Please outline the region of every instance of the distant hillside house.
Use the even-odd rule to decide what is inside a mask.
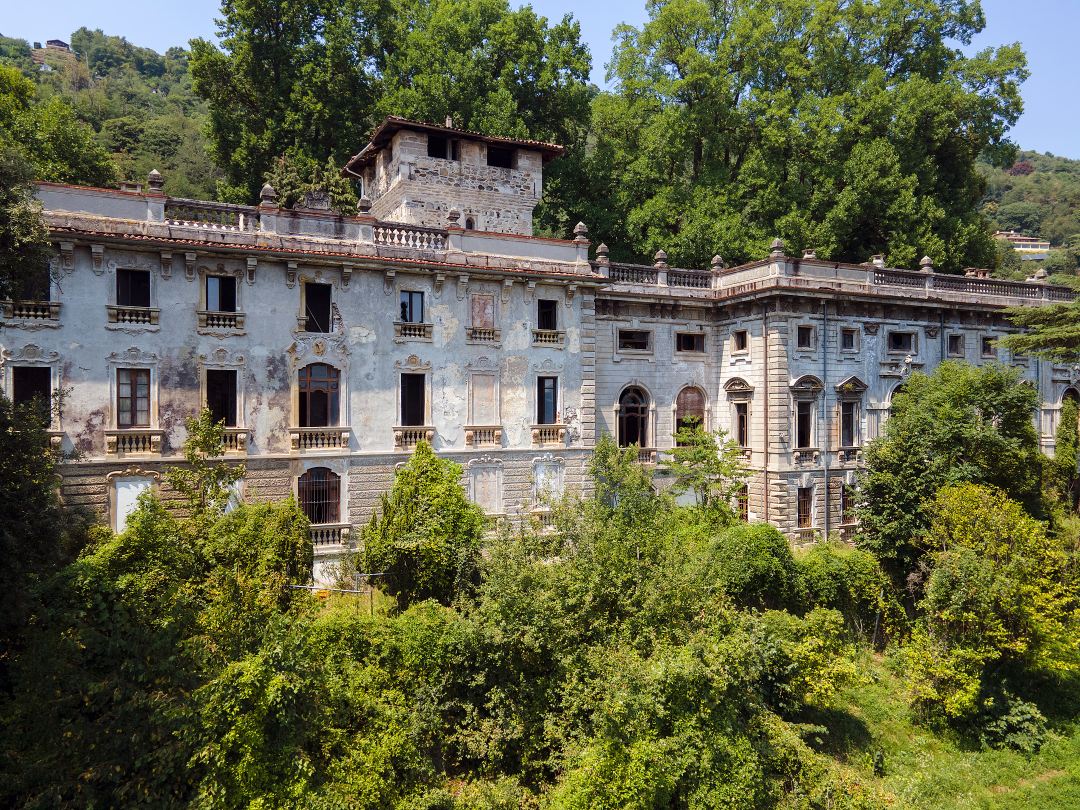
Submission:
[[[1047,258],[1051,247],[1049,241],[1021,234],[1014,231],[998,231],[994,233],[994,238],[1007,240],[1020,255],[1022,260],[1042,260]]]
[[[44,71],[48,71],[53,68],[48,64],[47,59],[51,57],[55,63],[58,56],[62,60],[73,60],[75,56],[67,42],[57,39],[48,39],[43,49],[39,42],[35,42],[31,52],[32,61]]]

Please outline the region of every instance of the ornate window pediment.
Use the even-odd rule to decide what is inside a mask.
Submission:
[[[812,375],[804,375],[793,382],[790,387],[793,395],[797,398],[815,398],[824,390],[824,386],[820,379]]]
[[[836,385],[836,390],[839,396],[843,398],[854,398],[861,397],[868,387],[858,376],[851,375]]]
[[[736,377],[727,381],[723,387],[729,398],[748,398],[752,396],[754,392],[754,388],[744,379],[740,377]]]

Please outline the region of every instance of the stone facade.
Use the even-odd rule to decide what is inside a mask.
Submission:
[[[30,384],[66,392],[53,426],[53,443],[78,457],[64,466],[64,497],[119,526],[140,488],[161,485],[163,466],[177,461],[186,419],[208,403],[230,415],[226,457],[245,461],[245,496],[274,500],[297,494],[312,518],[319,571],[350,542],[350,530],[366,522],[414,443],[422,438],[464,466],[463,484],[488,513],[518,518],[543,511],[542,492],[584,487],[587,461],[600,432],[639,446],[647,464],[672,447],[678,420],[695,417],[738,438],[752,472],[743,505],[749,519],[775,523],[797,543],[852,528],[843,501],[861,461],[861,446],[879,434],[897,386],[914,370],[929,370],[946,357],[1017,364],[1043,399],[1038,424],[1044,450],[1050,453],[1062,398],[1077,393],[1077,369],[1003,354],[992,342],[1010,328],[1000,315],[1003,307],[1069,299],[1070,292],[1044,284],[995,281],[978,272],[961,277],[888,269],[879,261],[854,266],[786,256],[781,244],[764,260],[728,269],[717,259],[707,271],[670,268],[661,253],[653,266],[613,265],[600,245],[592,262],[584,225],[571,241],[530,237],[531,209],[539,195],[542,153],[523,141],[514,171],[430,157],[416,148],[431,133],[399,123],[358,167],[369,176],[372,209],[352,218],[321,211],[280,209],[268,187],[258,208],[169,199],[153,174],[145,194],[41,184],[38,191],[56,246],[51,301],[4,301],[0,323],[0,380],[9,396],[25,395]],[[497,211],[486,230],[466,230],[461,214]],[[487,146],[460,133],[459,157]],[[504,184],[482,181],[486,169],[506,173]]]

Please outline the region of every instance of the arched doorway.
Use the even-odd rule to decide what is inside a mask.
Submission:
[[[682,389],[677,396],[675,406],[675,423],[676,435],[682,429],[692,429],[696,426],[706,429],[705,417],[706,413],[706,399],[704,391],[694,386],[689,386]]]
[[[649,397],[640,387],[632,386],[623,391],[619,400],[618,429],[618,442],[620,446],[625,447],[636,445],[640,447],[648,447]]]

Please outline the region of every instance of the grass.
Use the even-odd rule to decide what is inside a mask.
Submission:
[[[1034,757],[1010,750],[980,749],[962,739],[934,731],[913,721],[905,701],[903,682],[886,667],[881,656],[866,654],[859,668],[868,676],[864,683],[849,689],[844,695],[839,709],[814,720],[832,730],[816,745],[822,752],[835,757],[894,795],[896,807],[968,810],[1044,810],[1080,807],[1080,720],[1056,720],[1050,739]],[[884,755],[884,776],[874,775],[874,754],[879,751]]]

